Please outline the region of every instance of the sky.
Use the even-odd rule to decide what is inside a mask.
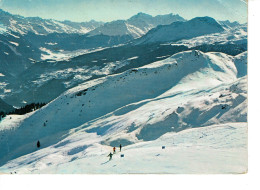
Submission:
[[[209,16],[219,20],[224,20],[237,21],[241,23],[247,22],[247,5],[246,0],[0,0],[0,8],[13,14],[17,14],[28,17],[33,17],[37,16],[43,18],[50,18],[58,20],[68,20],[80,22],[93,20],[106,22],[114,20],[127,19],[139,12],[147,13],[154,16],[159,15],[172,13],[174,14],[178,14],[186,19],[189,19],[200,16]]]

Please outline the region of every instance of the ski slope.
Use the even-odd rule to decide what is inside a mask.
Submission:
[[[93,134],[89,134],[82,131],[77,132],[60,142],[52,146],[24,156],[12,161],[0,168],[0,172],[16,174],[27,173],[46,173],[44,174],[67,173],[71,174],[78,173],[113,173],[117,174],[124,173],[175,173],[180,174],[187,173],[191,174],[204,173],[208,174],[213,173],[245,173],[247,169],[247,123],[228,123],[226,124],[209,126],[202,128],[190,129],[177,133],[168,133],[154,141],[136,143],[122,148],[122,152],[117,148],[116,152],[113,156],[111,161],[108,161],[107,155],[112,151],[112,147],[99,144],[100,137]],[[165,149],[161,148],[165,145]],[[120,157],[123,153],[124,157]]]
[[[3,126],[8,118],[7,116],[0,124],[0,146],[2,147],[0,157],[1,172],[36,173],[187,173],[241,173],[246,171],[247,165],[246,155],[247,145],[247,124],[247,98],[246,53],[234,57],[221,53],[204,53],[196,50],[177,53],[166,59],[138,68],[129,70],[125,72],[89,81],[67,91],[47,105],[24,119],[19,126],[10,129]],[[106,163],[107,157],[113,146],[119,146],[120,143],[124,146],[126,157],[121,160],[116,154],[113,161]],[[39,139],[41,143],[41,149],[37,150],[36,143]],[[162,145],[166,145],[165,154],[160,151]],[[176,144],[174,139],[183,143]],[[223,136],[229,138],[224,138],[227,142],[223,143]],[[228,166],[222,164],[224,159]],[[199,146],[191,146],[193,142]],[[208,140],[204,143],[203,138]]]

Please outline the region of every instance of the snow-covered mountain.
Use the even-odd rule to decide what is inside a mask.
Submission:
[[[117,47],[102,49],[92,52],[87,52],[83,55],[80,55],[74,58],[66,57],[61,53],[57,54],[43,55],[47,57],[55,56],[67,59],[63,61],[46,60],[41,62],[36,62],[16,77],[20,80],[10,80],[7,82],[2,80],[5,84],[2,88],[2,92],[0,93],[5,100],[7,102],[18,107],[24,105],[24,102],[28,103],[39,102],[49,102],[57,97],[67,89],[71,88],[85,81],[125,71],[133,67],[139,67],[152,62],[163,59],[165,55],[179,52],[188,49],[186,48],[169,46],[169,50],[162,49],[157,46],[152,47],[134,46],[121,46]]]
[[[41,52],[37,54],[38,58],[28,53],[23,56],[17,56],[18,61],[22,58],[29,60],[26,71],[20,69],[19,80],[5,73],[5,77],[0,78],[0,82],[3,84],[0,90],[0,94],[5,101],[12,105],[21,106],[25,103],[42,102],[49,102],[58,96],[67,89],[71,88],[85,81],[116,73],[122,72],[135,67],[139,67],[169,57],[173,54],[191,49],[200,50],[204,52],[222,52],[231,55],[237,55],[247,50],[247,27],[243,25],[226,30],[220,33],[208,34],[186,40],[181,40],[174,42],[160,42],[147,45],[135,45],[131,44],[108,48],[102,48],[90,50],[66,51],[56,51],[48,48],[62,47],[57,44],[55,47],[54,42],[62,44],[56,34],[52,34],[53,41],[48,41],[49,43],[45,44],[47,48],[40,47]],[[10,41],[22,44],[15,38],[11,36]],[[48,39],[43,36],[41,40],[43,44]],[[43,59],[46,61],[36,62],[37,59]],[[7,67],[13,72],[11,65]],[[28,40],[33,40],[32,34]],[[78,41],[84,42],[84,38]],[[39,39],[36,35],[35,38]]]
[[[218,21],[223,27],[229,29],[227,28],[232,28],[240,26],[240,23],[236,22],[238,21],[231,22],[228,20],[224,21]]]
[[[159,42],[168,42],[173,41],[171,42],[177,41],[183,39],[188,39],[209,34],[223,32],[224,28],[214,19],[210,17],[197,17],[188,21],[179,22],[175,22],[169,25],[161,26],[159,26],[151,30],[145,35],[141,38],[137,39],[135,43],[138,44],[143,44]]]
[[[39,139],[44,149],[40,151],[18,159],[8,165],[2,167],[3,171],[17,170],[21,167],[28,165],[37,173],[51,165],[56,169],[62,163],[66,166],[67,162],[72,161],[72,165],[76,159],[81,158],[86,159],[94,153],[96,149],[105,149],[109,145],[113,146],[121,143],[124,147],[132,143],[138,147],[138,143],[157,139],[163,135],[173,132],[178,132],[190,128],[224,124],[232,122],[247,122],[247,108],[246,67],[236,66],[242,63],[246,65],[244,58],[246,54],[233,57],[222,53],[204,53],[196,50],[178,53],[164,60],[118,74],[89,81],[69,90],[41,109],[19,118],[16,125],[10,125],[11,119],[4,119],[0,128],[0,135],[1,155],[0,160],[2,165],[10,160],[37,150],[36,143]],[[49,156],[57,157],[53,161],[49,161]],[[108,151],[104,151],[103,156],[108,154]],[[237,124],[231,124],[235,129]],[[32,172],[29,170],[20,170],[26,172]],[[245,149],[247,144],[242,144]],[[29,136],[20,134],[31,134]],[[38,167],[40,163],[43,167]]]
[[[129,35],[134,38],[141,37],[151,29],[159,25],[165,25],[170,24],[177,21],[185,21],[185,19],[178,15],[169,14],[165,15],[158,15],[154,17],[150,15],[143,13],[139,13],[126,20],[119,20],[106,23],[96,21],[92,20],[88,22],[74,22],[66,20],[64,21],[59,21],[52,19],[44,19],[37,17],[25,17],[18,15],[13,15],[0,9],[0,32],[3,32],[7,30],[15,32],[24,35],[29,32],[33,33],[37,35],[44,35],[52,33],[66,33],[70,34],[74,33],[85,34],[90,32],[91,36],[99,35],[101,34],[109,36],[116,36]]]
[[[133,37],[134,38],[138,38],[144,35],[150,30],[153,28],[157,27],[159,25],[166,25],[179,21],[185,21],[185,19],[178,15],[169,14],[167,15],[159,15],[154,17],[150,15],[143,13],[137,13],[139,14],[135,15],[127,20],[122,20],[114,21],[106,23],[103,25],[90,32],[89,31],[89,35],[97,35],[101,34],[111,36],[119,36],[128,35]]]
[[[217,51],[226,53],[230,55],[237,55],[247,50],[246,35],[242,35],[245,42],[244,44],[242,38],[233,38],[234,41],[225,39],[233,36],[218,33],[218,35],[208,36],[203,36],[199,38],[193,38],[188,41],[179,41],[174,44],[171,43],[162,45],[160,43],[147,46],[143,45],[134,46],[130,45],[101,49],[91,52],[91,51],[71,59],[70,54],[64,54],[60,52],[56,54],[41,54],[47,59],[67,59],[63,61],[58,61],[48,60],[40,62],[36,62],[18,76],[19,80],[9,80],[8,84],[5,80],[5,82],[1,94],[5,101],[12,105],[21,106],[25,103],[42,102],[49,102],[57,97],[67,89],[71,88],[85,81],[91,80],[113,74],[123,72],[134,67],[140,67],[147,64],[170,57],[173,54],[191,49],[201,50],[207,52]],[[231,35],[239,36],[238,33],[234,33],[230,32]],[[202,39],[206,39],[203,44]]]
[[[115,21],[110,23],[106,23],[103,28],[103,23],[94,21],[78,23],[69,21],[58,21],[50,19],[47,19],[24,17],[17,15],[13,15],[0,9],[0,39],[1,47],[0,57],[1,65],[0,71],[5,73],[7,75],[16,75],[22,72],[35,62],[47,59],[52,59],[59,60],[60,57],[71,57],[82,54],[91,50],[103,47],[110,47],[128,42],[132,40],[134,35],[133,31],[137,31],[138,35],[143,35],[150,29],[160,24],[167,24],[184,19],[178,15],[161,15],[154,17],[141,13],[138,14],[125,21]],[[85,34],[90,31],[100,27],[107,31],[111,30],[111,32]],[[126,27],[122,29],[121,24]],[[49,54],[55,55],[50,57]],[[116,23],[120,23],[118,27]]]
[[[40,109],[30,107],[24,116],[12,114],[0,119],[0,173],[163,173],[244,173],[247,169],[247,25],[228,21],[218,21],[209,17],[198,17],[187,21],[178,15],[169,14],[156,16],[140,13],[126,20],[120,20],[104,23],[93,21],[81,23],[17,16],[0,10],[0,111],[2,116],[15,108],[34,103],[48,103]],[[113,147],[123,144],[123,152],[113,154],[113,159],[109,162],[107,156]]]
[[[0,25],[4,26],[7,30],[15,32],[24,35],[30,32],[34,33],[38,35],[45,35],[51,33],[80,33],[84,34],[98,27],[103,24],[102,22],[98,22],[94,21],[77,23],[78,22],[64,21],[58,21],[51,19],[44,19],[37,17],[25,17],[17,15],[13,15],[0,9]]]

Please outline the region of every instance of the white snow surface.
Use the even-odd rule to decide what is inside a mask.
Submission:
[[[242,173],[246,172],[247,164],[247,123],[228,123],[220,125],[214,125],[202,128],[190,129],[177,133],[168,133],[154,141],[136,143],[122,148],[120,153],[118,147],[110,162],[107,157],[112,147],[99,144],[101,138],[93,134],[89,134],[82,131],[77,132],[60,142],[52,146],[24,156],[10,162],[1,168],[2,172],[9,173],[44,173],[48,174],[55,173],[115,173],[181,173],[179,174],[187,173],[191,174],[204,173]],[[161,148],[165,145],[165,149]]]
[[[9,42],[17,47],[18,45],[19,47],[19,44],[15,42],[9,41]]]
[[[1,148],[0,153],[0,172],[7,173],[13,172],[22,173],[242,173],[247,171],[247,80],[246,73],[239,75],[241,67],[237,67],[238,61],[243,62],[246,54],[242,54],[234,57],[221,53],[203,53],[197,50],[178,53],[164,60],[118,74],[89,81],[67,91],[47,105],[23,118],[13,117],[14,123],[20,123],[11,128],[4,127],[8,119],[8,115],[0,124],[0,144]],[[108,162],[107,156],[114,146],[118,146],[123,144],[123,157],[118,153],[114,155],[112,161]],[[36,143],[39,139],[41,143],[41,149],[37,150]],[[166,145],[166,150],[160,147]]]
[[[41,60],[59,61],[64,61],[62,60],[69,61],[71,58],[86,54],[96,52],[101,51],[108,48],[101,48],[101,47],[90,49],[80,49],[73,51],[63,51],[65,50],[53,51],[52,50],[42,47],[38,48],[42,51],[41,58]]]

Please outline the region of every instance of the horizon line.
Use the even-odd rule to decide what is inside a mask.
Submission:
[[[155,17],[160,16],[171,15],[175,16],[179,16],[185,20],[188,21],[198,17],[209,17],[211,16],[197,16],[190,19],[187,19],[180,15],[181,14],[167,13],[163,14],[153,15],[143,12],[138,12],[134,14],[130,17],[126,19],[120,19],[108,21],[102,21],[93,19],[82,21],[75,21],[67,19],[61,20],[53,18],[45,18],[38,16],[24,16],[20,14],[10,13],[12,12],[7,11],[0,7],[0,10],[13,16],[17,16],[25,18],[39,18],[45,20],[52,20],[60,22],[70,21],[68,22],[80,23],[93,22],[105,23],[109,23],[117,21],[124,21],[128,20],[133,17],[139,14],[143,14],[148,15],[154,18]],[[213,17],[211,17],[217,21],[228,21],[232,23],[234,22],[238,22],[240,24],[244,24],[248,23],[248,21],[241,23],[237,20],[233,21],[228,20],[230,19],[222,20],[218,20]]]

